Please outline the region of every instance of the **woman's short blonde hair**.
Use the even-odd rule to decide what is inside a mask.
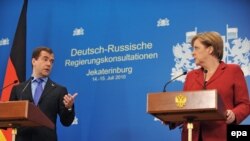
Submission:
[[[219,61],[221,61],[223,57],[223,41],[221,36],[218,32],[210,31],[212,32],[207,32],[199,33],[195,36],[193,38],[191,42],[192,47],[193,46],[195,41],[196,40],[198,39],[204,46],[209,47],[211,46],[214,49],[212,55],[213,55],[219,59]]]

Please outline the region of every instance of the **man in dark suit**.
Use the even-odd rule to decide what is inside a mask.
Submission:
[[[70,126],[73,121],[75,116],[74,105],[74,100],[77,94],[76,93],[73,95],[69,94],[66,88],[55,83],[49,77],[54,61],[54,56],[53,52],[50,48],[44,47],[38,47],[33,51],[32,58],[32,70],[33,68],[32,76],[30,79],[18,85],[14,86],[11,92],[10,99],[11,101],[18,100],[28,100],[34,103],[56,126],[57,114],[58,114],[60,118],[61,123],[65,126]],[[51,129],[46,127],[21,127],[17,129],[16,141],[57,141],[56,127],[55,125],[55,129]]]

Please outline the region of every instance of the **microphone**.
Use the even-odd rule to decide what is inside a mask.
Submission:
[[[13,82],[7,85],[0,89],[0,93],[1,92],[6,88],[19,82],[17,81],[19,80],[14,80]]]
[[[207,73],[208,71],[204,69],[203,71],[204,75],[204,78],[203,89],[206,90],[206,86],[207,82],[206,79]]]
[[[22,100],[22,96],[23,92],[27,89],[28,86],[34,78],[35,77],[31,77],[29,81],[22,90],[20,94],[20,100]]]
[[[166,92],[166,88],[168,84],[169,84],[173,81],[182,76],[187,74],[187,71],[186,71],[181,74],[170,80],[164,85],[163,92]]]

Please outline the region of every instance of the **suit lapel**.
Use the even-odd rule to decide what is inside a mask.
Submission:
[[[29,80],[25,82],[22,88],[22,92],[21,90],[19,99],[22,100],[26,100],[33,101],[33,98],[31,88],[31,80],[32,82],[31,77]]]
[[[218,78],[223,74],[226,67],[226,64],[223,62],[221,62],[215,73],[213,75],[208,81],[207,84],[208,85],[214,81]]]
[[[196,74],[196,78],[195,79],[197,83],[201,86],[202,89],[204,81],[203,73],[203,69],[201,67],[199,70],[195,72]]]
[[[52,81],[50,80],[52,79],[48,79],[42,94],[40,99],[39,102],[42,101],[43,98],[50,94],[51,91],[56,88],[56,84]]]

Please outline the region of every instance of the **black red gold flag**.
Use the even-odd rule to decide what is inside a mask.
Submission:
[[[6,70],[3,87],[8,85],[16,81],[17,79],[20,83],[26,79],[26,18],[27,12],[28,0],[24,0],[23,6],[22,9],[17,26],[14,38],[11,49],[9,58],[7,64]],[[0,133],[0,140],[7,141],[11,141],[11,129],[7,129],[9,130],[1,130]],[[8,101],[10,96],[11,88],[12,90],[13,85],[12,85],[2,90],[1,99],[1,101]]]

